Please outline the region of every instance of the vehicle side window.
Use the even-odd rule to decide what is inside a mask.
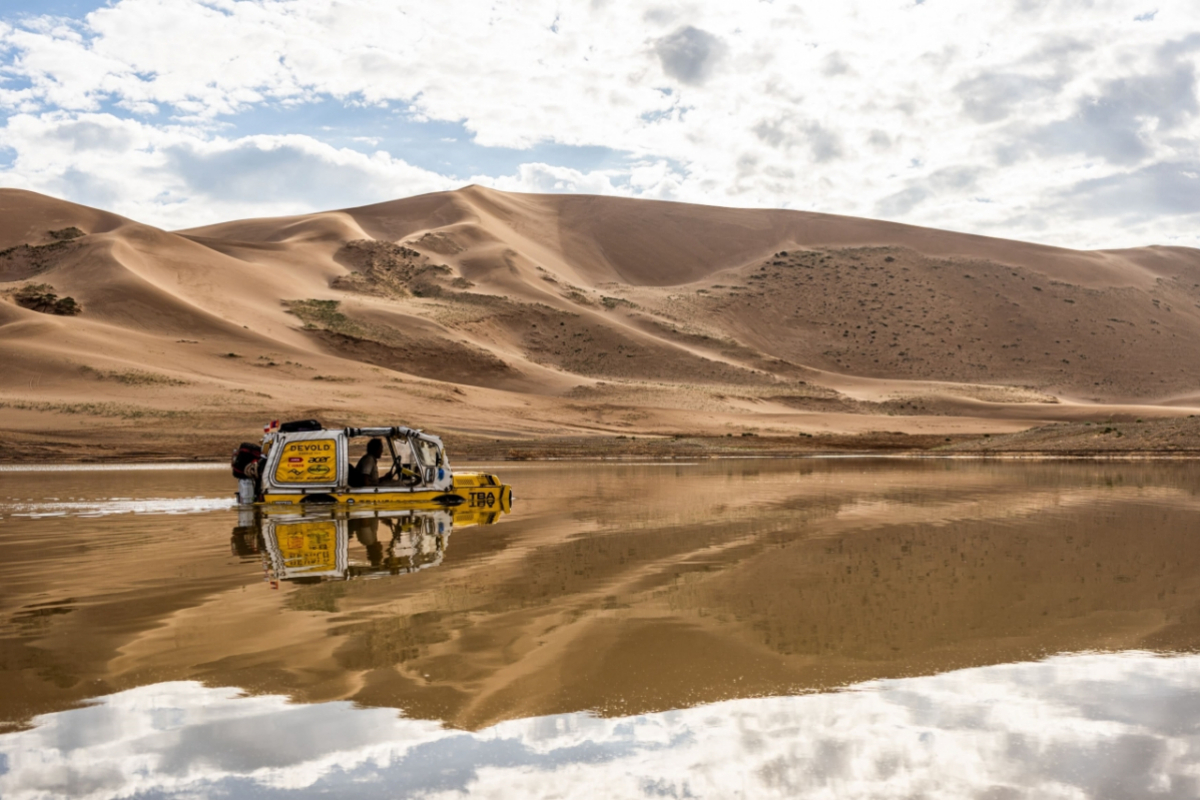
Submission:
[[[391,448],[387,446],[386,441],[381,441],[382,447],[378,456],[370,456],[370,441],[380,437],[358,437],[348,441],[348,481],[351,488],[363,488],[377,486],[385,482],[393,467]],[[367,475],[362,474],[363,469],[373,474]]]

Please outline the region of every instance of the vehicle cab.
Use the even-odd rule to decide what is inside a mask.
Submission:
[[[314,420],[267,428],[256,470],[256,499],[268,504],[316,503],[383,503],[432,508],[462,505],[483,510],[510,510],[511,488],[500,483],[494,475],[482,473],[454,473],[440,438],[406,426],[325,428]]]

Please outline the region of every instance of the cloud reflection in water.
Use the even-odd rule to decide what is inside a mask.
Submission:
[[[236,691],[180,682],[143,687],[102,698],[94,706],[38,717],[34,729],[0,737],[0,796],[7,798],[169,796],[342,797],[457,796],[464,792],[483,797],[771,797],[857,798],[910,796],[960,798],[1195,797],[1200,794],[1200,656],[1165,657],[1134,652],[1061,656],[1038,662],[975,668],[935,676],[869,682],[840,693],[736,700],[681,710],[614,719],[572,714],[508,721],[475,733],[448,729],[436,722],[400,718],[392,709],[360,709],[344,702],[297,706],[278,696],[241,697]]]

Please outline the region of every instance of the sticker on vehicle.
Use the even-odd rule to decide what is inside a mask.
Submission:
[[[332,482],[336,475],[335,463],[336,443],[335,439],[321,439],[286,443],[279,459],[275,474],[275,481],[281,483],[317,483],[326,484]]]

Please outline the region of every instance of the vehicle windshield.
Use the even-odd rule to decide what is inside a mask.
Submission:
[[[441,450],[436,443],[416,438],[412,438],[412,443],[417,452],[418,457],[423,466],[442,466]]]

